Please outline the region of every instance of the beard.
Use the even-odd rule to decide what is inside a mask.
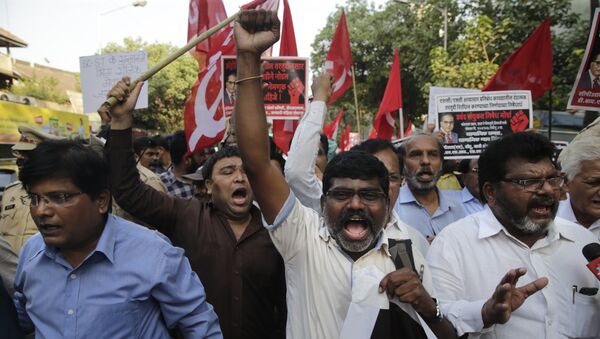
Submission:
[[[531,235],[544,233],[549,227],[552,224],[558,209],[558,204],[555,199],[548,197],[538,197],[534,196],[528,204],[527,207],[527,212],[536,205],[552,203],[553,204],[551,212],[551,221],[544,223],[535,223],[527,214],[521,217],[516,216],[516,208],[512,206],[510,202],[503,196],[500,195],[496,197],[497,202],[504,217],[515,229],[524,234]]]
[[[406,177],[407,183],[411,189],[417,191],[422,192],[426,192],[431,190],[435,188],[438,181],[441,175],[442,171],[441,169],[437,172],[434,173],[433,169],[428,166],[426,167],[420,167],[414,174],[410,173],[405,167],[404,172]],[[418,181],[417,176],[424,173],[427,173],[433,175],[433,180],[429,182],[422,182]]]
[[[362,210],[353,210],[347,209],[342,214],[338,220],[332,220],[326,210],[325,213],[325,222],[330,234],[336,241],[343,250],[357,253],[364,252],[372,247],[376,240],[377,236],[381,230],[381,227],[376,231],[374,227],[373,218],[366,212]],[[362,240],[353,240],[346,237],[344,233],[345,225],[349,222],[352,217],[358,217],[364,220],[363,224],[367,231],[367,235]]]

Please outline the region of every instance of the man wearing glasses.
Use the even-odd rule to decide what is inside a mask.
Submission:
[[[597,240],[590,231],[556,216],[560,194],[564,179],[553,163],[554,147],[546,137],[535,133],[524,132],[509,135],[492,142],[479,158],[479,185],[483,201],[487,203],[483,211],[466,217],[446,227],[431,245],[427,258],[431,268],[442,311],[454,325],[460,335],[469,333],[481,338],[597,338],[600,334],[600,299],[597,294],[598,282],[585,266],[588,262],[581,253],[584,246]]]
[[[29,206],[31,214],[40,232],[34,236],[23,246],[15,279],[15,303],[21,328],[25,334],[35,330],[35,337],[48,338],[168,338],[168,328],[178,327],[185,338],[222,338],[217,316],[206,299],[203,287],[181,248],[174,247],[160,234],[108,213],[111,199],[108,187],[108,167],[99,154],[77,142],[63,140],[41,142],[24,164],[19,176],[28,194],[22,197],[23,203]]]

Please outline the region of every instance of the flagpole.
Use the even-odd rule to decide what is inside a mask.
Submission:
[[[357,94],[356,90],[355,75],[354,66],[352,65],[351,67],[352,79],[354,96],[355,106],[357,118],[357,125],[359,136],[359,140],[362,140],[361,134],[360,123],[360,113],[358,105]]]
[[[184,54],[195,46],[226,26],[236,19],[239,12],[238,12],[198,36],[190,41],[186,45],[181,48],[157,63],[141,75],[129,85],[129,90],[133,90],[138,83],[147,80],[166,66]],[[118,102],[117,98],[113,97],[109,97],[103,104],[109,108]]]
[[[549,113],[548,118],[549,116],[548,125],[548,139],[552,140],[552,109],[553,111],[552,104],[552,89],[550,89],[549,92]]]
[[[404,130],[403,113],[402,109],[398,109],[399,120],[400,124],[400,135],[401,139],[404,138]]]

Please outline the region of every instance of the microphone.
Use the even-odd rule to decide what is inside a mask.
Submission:
[[[600,280],[600,244],[596,243],[591,243],[583,247],[582,252],[585,257],[589,263],[586,265],[591,272],[595,275],[598,280]]]

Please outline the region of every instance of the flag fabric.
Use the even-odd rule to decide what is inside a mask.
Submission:
[[[350,131],[351,133],[350,125],[346,125],[345,129],[342,135],[339,148],[340,148],[340,152],[343,152],[348,150],[350,146]]]
[[[340,107],[339,113],[338,114],[335,119],[328,124],[325,124],[322,130],[323,134],[325,134],[329,140],[336,140],[338,128],[340,124],[344,114],[343,107]]]
[[[184,110],[184,126],[186,137],[188,144],[188,151],[193,153],[221,141],[225,133],[226,121],[221,103],[223,96],[223,86],[221,76],[221,55],[235,55],[235,47],[233,33],[233,25],[229,24],[224,31],[216,33],[215,42],[207,55],[207,61],[204,69],[200,71],[197,79],[192,88],[192,92],[185,105]]]
[[[346,90],[352,86],[352,75],[351,71],[352,63],[352,58],[349,35],[344,11],[342,10],[334,35],[331,42],[330,48],[326,57],[325,64],[326,71],[333,74],[333,90],[329,100],[329,104],[333,103],[344,94]]]
[[[552,88],[552,82],[553,62],[550,27],[550,21],[547,17],[531,35],[520,48],[515,51],[500,67],[496,73],[481,91],[518,90],[531,90],[532,100],[536,100],[546,92]]]
[[[283,14],[283,18],[281,36],[280,45],[280,49],[279,56],[296,56],[298,55],[294,29],[293,22],[291,14],[291,10],[289,6],[288,0],[283,0],[284,7]]]
[[[283,0],[284,6],[281,40],[279,56],[298,56],[297,51],[296,42],[290,8],[287,0]],[[276,145],[284,154],[288,154],[290,144],[298,124],[298,120],[273,120],[272,124],[273,140]]]
[[[401,111],[403,106],[400,69],[399,53],[397,48],[394,52],[393,62],[390,71],[388,80],[382,101],[381,101],[378,112],[374,120],[373,130],[369,136],[370,139],[375,138],[391,140],[393,135],[396,114]],[[401,113],[399,117],[403,117]]]
[[[209,29],[227,18],[226,10],[223,4],[222,0],[190,0],[189,6],[188,27],[188,32],[187,34],[188,42]],[[216,34],[196,45],[195,49],[192,50],[192,54],[199,64],[202,69],[205,65],[205,61],[206,55],[210,50],[216,36]]]
[[[412,134],[412,124],[410,120],[408,120],[405,128],[404,135],[405,138],[411,136]],[[400,131],[399,129],[397,137],[400,138],[402,138],[402,134],[401,136]]]

